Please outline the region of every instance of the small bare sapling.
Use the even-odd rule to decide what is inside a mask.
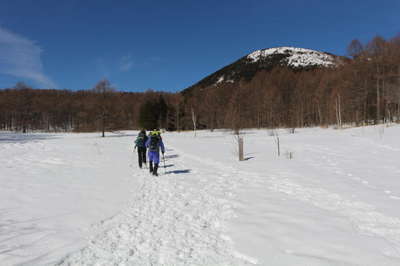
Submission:
[[[279,158],[280,154],[280,141],[278,133],[276,130],[272,130],[274,131],[270,131],[269,134],[274,137],[274,140],[277,146],[277,153]],[[271,132],[273,134],[271,135]]]
[[[294,152],[290,151],[285,151],[285,157],[288,159],[293,159],[294,155]]]

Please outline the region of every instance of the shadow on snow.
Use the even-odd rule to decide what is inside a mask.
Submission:
[[[170,159],[179,157],[179,155],[177,154],[173,154],[171,155],[167,155],[163,158],[167,159]]]
[[[0,143],[24,143],[49,139],[53,139],[57,137],[55,135],[47,134],[24,133],[20,133],[0,132]]]
[[[185,169],[183,170],[179,170],[167,171],[166,174],[184,174],[189,173],[192,171],[189,169]]]

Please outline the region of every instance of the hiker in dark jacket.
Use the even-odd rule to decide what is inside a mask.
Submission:
[[[165,150],[165,149],[161,136],[160,132],[156,130],[155,130],[150,133],[150,136],[147,141],[145,145],[149,150],[148,152],[149,162],[150,173],[156,176],[158,176],[157,172],[160,160],[159,152],[161,149],[161,151],[164,156]],[[154,166],[153,168],[153,164],[154,162]]]
[[[135,150],[137,147],[138,155],[138,159],[139,167],[142,168],[142,163],[146,164],[146,145],[145,145],[148,139],[145,130],[141,130],[137,137],[135,141]]]

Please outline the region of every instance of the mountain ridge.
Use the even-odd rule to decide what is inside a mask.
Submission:
[[[281,67],[292,69],[294,71],[300,71],[313,69],[322,67],[327,68],[335,67],[343,61],[343,57],[329,53],[305,48],[282,46],[256,50],[223,67],[207,76],[196,83],[184,89],[181,93],[185,94],[197,88],[203,88],[213,86],[222,83],[235,83],[242,79],[249,81],[254,77],[256,73],[262,70],[270,71],[274,68]]]

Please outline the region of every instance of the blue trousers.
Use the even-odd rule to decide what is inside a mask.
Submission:
[[[150,162],[154,162],[155,164],[159,164],[160,160],[159,152],[157,151],[149,151],[148,154],[148,158]]]

